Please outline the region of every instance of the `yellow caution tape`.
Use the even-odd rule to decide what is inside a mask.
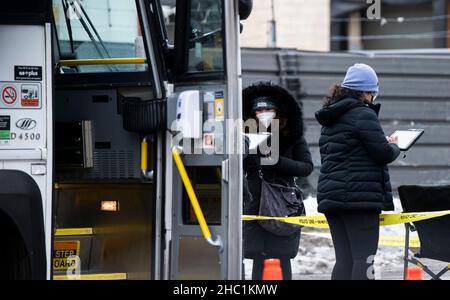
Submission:
[[[379,245],[382,246],[397,246],[401,247],[405,245],[405,238],[403,237],[391,236],[380,236],[379,241]],[[329,239],[333,239],[332,238],[330,233],[312,232],[302,232],[301,234],[303,235],[312,236]],[[420,248],[420,241],[418,237],[410,237],[409,244],[410,247],[415,248]]]
[[[409,223],[421,221],[440,217],[450,215],[450,210],[445,211],[433,212],[422,212],[391,214],[380,214],[380,226],[385,226]],[[324,229],[329,228],[328,223],[325,216],[308,216],[286,217],[275,217],[253,216],[249,216],[245,215],[241,217],[243,221],[255,221],[272,220],[276,220],[305,227],[318,228]]]
[[[386,246],[398,246],[402,247],[405,246],[405,239],[404,237],[392,236],[380,236],[379,243],[379,245]],[[418,237],[410,237],[409,242],[409,247],[416,248],[420,248],[420,241]]]
[[[384,214],[380,215],[380,226],[387,226],[392,225],[409,223],[421,221],[440,217],[450,215],[450,210],[446,210],[448,211],[430,212],[407,213],[393,214]]]
[[[257,221],[272,220],[276,220],[292,224],[299,225],[304,226],[302,227],[320,228],[324,229],[329,228],[327,220],[324,216],[313,216],[309,217],[305,216],[295,217],[274,217],[252,216],[247,216],[245,215],[241,217],[243,221]]]

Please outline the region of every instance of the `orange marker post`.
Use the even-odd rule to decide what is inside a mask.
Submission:
[[[263,280],[283,280],[282,272],[279,259],[266,259],[264,263]]]
[[[423,280],[423,271],[421,268],[415,267],[413,268],[408,268],[407,273],[407,279],[405,280]]]

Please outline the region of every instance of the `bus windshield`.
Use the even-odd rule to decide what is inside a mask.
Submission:
[[[84,59],[133,58],[145,58],[145,52],[135,0],[53,0],[53,7],[56,29],[58,37],[60,57],[62,60],[71,59],[79,60]],[[59,71],[64,73],[142,72],[148,70],[148,65],[144,63],[136,63],[134,64],[126,64],[82,65],[74,67],[61,67]]]

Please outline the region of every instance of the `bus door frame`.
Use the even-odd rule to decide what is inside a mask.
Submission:
[[[226,98],[226,119],[242,120],[242,83],[239,36],[240,30],[238,7],[238,0],[231,1],[223,0],[223,27],[225,44],[224,51],[224,71],[217,74],[195,74],[199,76],[185,76],[185,71],[179,68],[185,63],[185,56],[186,46],[182,41],[184,37],[176,37],[174,50],[171,55],[164,55],[172,61],[165,60],[165,75],[169,74],[170,78],[161,84],[169,90],[167,96],[173,101],[177,95],[170,93],[178,88],[185,89],[194,89],[204,85],[209,86],[224,86]],[[242,189],[243,179],[242,156],[242,136],[241,129],[225,133],[226,157],[221,163],[222,173],[222,225],[214,231],[221,234],[224,248],[220,254],[220,273],[221,279],[238,280],[242,278]],[[164,144],[160,147],[165,149],[165,157],[161,158],[165,161],[165,189],[163,205],[165,210],[164,223],[165,240],[160,243],[165,244],[164,251],[164,258],[160,260],[164,279],[177,279],[179,253],[177,249],[182,235],[180,228],[180,204],[181,194],[183,189],[179,175],[171,156],[172,132],[167,129]],[[189,17],[188,0],[177,0],[177,6],[176,27],[175,31],[179,33],[181,24],[185,24]],[[166,37],[160,35],[159,47],[163,48],[167,43]],[[152,20],[164,25],[161,17]],[[186,232],[199,232],[198,228],[194,230],[188,227]],[[160,7],[160,0],[150,1]],[[169,115],[171,110],[167,109]],[[163,33],[163,29],[158,31]]]

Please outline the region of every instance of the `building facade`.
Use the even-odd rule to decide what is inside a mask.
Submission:
[[[241,43],[243,47],[249,47],[264,48],[268,47],[285,48],[293,48],[305,50],[322,51],[330,51],[330,0],[255,0],[252,15],[248,20],[243,21],[244,29],[241,38]]]
[[[301,50],[325,51],[415,49],[448,48],[450,44],[450,14],[448,0],[256,0],[254,4],[254,9],[251,17],[243,22],[244,28],[241,41],[243,47],[270,48],[295,48]]]
[[[449,0],[331,0],[331,51],[348,50],[375,50],[398,49],[415,49],[448,48],[449,44]]]

